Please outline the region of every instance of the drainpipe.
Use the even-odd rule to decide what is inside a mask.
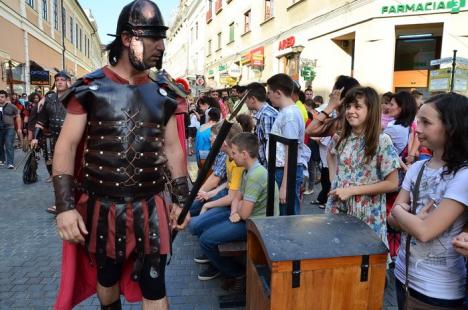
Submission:
[[[61,29],[62,35],[62,70],[65,70],[65,54],[66,50],[65,43],[65,33],[64,29],[65,29],[66,16],[64,16],[64,2],[65,1],[61,0],[61,7],[62,25]]]

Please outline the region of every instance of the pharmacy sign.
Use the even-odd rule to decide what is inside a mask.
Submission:
[[[430,1],[407,3],[399,3],[395,5],[387,5],[381,7],[381,15],[395,14],[416,13],[426,13],[438,11],[450,10],[451,13],[459,13],[461,9],[466,8],[466,0],[450,0],[448,1]]]

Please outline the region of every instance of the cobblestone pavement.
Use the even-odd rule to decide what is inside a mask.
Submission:
[[[44,210],[53,203],[53,194],[51,184],[46,182],[47,174],[43,161],[39,162],[39,182],[29,185],[23,185],[21,177],[22,167],[17,170],[9,170],[0,166],[0,294],[0,309],[52,309],[59,284],[61,244],[56,234],[54,218]],[[166,276],[167,290],[171,309],[218,309],[218,296],[226,293],[220,288],[221,280],[199,281],[196,274],[204,268],[193,262],[193,256],[200,254],[196,239],[184,232],[177,237],[174,246],[174,255],[171,263],[167,268]],[[385,309],[390,310],[397,309],[393,281],[389,281],[389,286],[385,293]],[[93,297],[79,305],[76,309],[98,309],[99,301]],[[320,209],[310,204],[311,195],[306,197],[304,204],[305,213],[321,213]],[[124,303],[123,309],[140,309],[139,304]],[[23,153],[16,152],[17,161],[23,157]]]

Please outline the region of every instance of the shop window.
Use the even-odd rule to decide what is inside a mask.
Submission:
[[[267,20],[273,17],[274,15],[274,0],[265,0],[265,20]]]
[[[217,35],[217,50],[218,52],[221,48],[222,36],[222,32],[219,32]]]
[[[54,0],[53,2],[53,6],[54,24],[54,28],[57,30],[59,30],[59,24],[58,7],[58,0]]]
[[[34,9],[35,8],[34,1],[35,0],[27,0],[25,1],[26,3],[27,4],[32,8]]]
[[[251,10],[248,10],[248,11],[244,13],[244,33],[246,33],[250,31],[251,23]]]
[[[46,0],[42,0],[42,18],[47,21],[48,19],[48,1]]]
[[[400,38],[396,40],[395,63],[395,71],[418,70],[430,70],[430,61],[434,59],[440,58],[441,37],[429,37],[405,38]]]
[[[235,25],[233,21],[229,26],[229,39],[228,43],[234,42],[235,29]]]

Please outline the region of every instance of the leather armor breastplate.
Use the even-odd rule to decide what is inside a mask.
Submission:
[[[58,98],[58,94],[51,94],[46,98],[45,107],[49,116],[49,127],[52,135],[56,137],[59,135],[65,119],[66,114],[66,110],[63,104]]]
[[[92,195],[114,201],[132,201],[137,199],[146,198],[162,191],[166,182],[164,174],[164,170],[167,159],[164,153],[164,132],[166,123],[176,108],[176,103],[171,99],[167,97],[165,91],[159,88],[158,84],[151,82],[141,85],[132,85],[118,84],[104,76],[94,80],[90,84],[80,87],[82,91],[74,93],[87,111],[86,143],[84,157],[84,170],[83,187],[85,191]]]

